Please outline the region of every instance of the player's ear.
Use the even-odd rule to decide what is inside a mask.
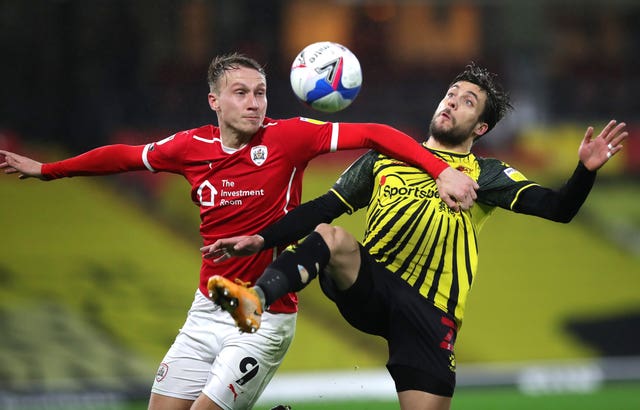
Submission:
[[[487,132],[488,132],[489,128],[488,124],[485,122],[478,122],[474,128],[474,134],[476,135],[475,139],[479,138]]]
[[[210,107],[212,110],[217,112],[219,109],[219,100],[216,94],[215,94],[211,92],[208,95],[208,100]]]

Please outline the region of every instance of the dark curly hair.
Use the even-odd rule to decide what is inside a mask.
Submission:
[[[227,70],[236,69],[242,67],[254,69],[264,76],[266,79],[266,74],[264,68],[255,60],[241,53],[235,52],[214,57],[209,66],[207,76],[207,80],[211,91],[218,91],[218,83]]]
[[[472,61],[464,71],[457,75],[450,85],[450,86],[460,81],[465,81],[475,84],[487,93],[487,98],[484,109],[480,117],[480,120],[487,123],[490,130],[502,119],[509,110],[513,108],[510,103],[509,96],[503,89],[501,85],[497,80],[497,75],[490,72],[486,69],[478,66]]]

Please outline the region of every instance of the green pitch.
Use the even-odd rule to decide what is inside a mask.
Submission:
[[[462,389],[457,392],[452,403],[452,410],[485,410],[506,409],[529,410],[600,410],[604,409],[627,410],[637,410],[640,406],[640,384],[627,383],[609,385],[599,390],[583,394],[579,393],[532,396],[526,396],[513,389]],[[291,402],[257,406],[255,410],[268,410],[276,404],[289,404],[293,410],[383,410],[399,409],[397,401],[323,401],[321,402],[305,402],[299,403]],[[145,403],[135,403],[128,406],[123,406],[121,410],[142,410],[147,408]]]

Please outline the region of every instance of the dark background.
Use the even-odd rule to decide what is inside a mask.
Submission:
[[[517,110],[492,133],[490,144],[508,143],[524,127],[569,122],[607,121],[610,117],[636,124],[640,113],[640,82],[638,76],[640,48],[640,4],[636,1],[453,1],[286,1],[236,0],[230,1],[174,0],[0,0],[0,132],[22,140],[60,144],[75,152],[112,142],[131,132],[154,137],[216,121],[207,104],[206,68],[214,54],[242,50],[266,66],[269,83],[269,115],[276,118],[303,114],[328,119],[385,122],[409,131],[417,137],[423,134],[437,102],[454,74],[472,59],[499,74],[512,96]],[[295,100],[288,84],[289,67],[295,55],[305,44],[323,40],[341,41],[359,57],[364,71],[364,86],[356,103],[342,113],[327,115],[311,112]]]

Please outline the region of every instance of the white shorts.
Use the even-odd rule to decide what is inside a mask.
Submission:
[[[294,336],[297,314],[274,314],[267,312],[263,313],[259,330],[252,334],[240,332],[229,314],[213,303],[198,290],[186,321],[159,367],[152,389],[152,393],[188,400],[195,400],[202,392],[223,409],[246,409],[251,408],[265,388],[282,362]]]

